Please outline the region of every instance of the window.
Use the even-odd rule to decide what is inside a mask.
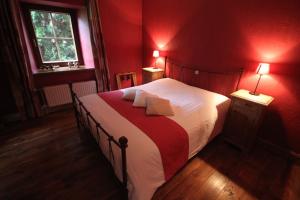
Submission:
[[[27,21],[30,21],[29,25],[30,25],[33,44],[35,51],[36,56],[42,65],[52,64],[56,64],[65,65],[69,62],[74,62],[76,61],[80,63],[81,59],[79,59],[81,56],[78,39],[77,29],[74,18],[74,15],[72,11],[60,8],[27,5],[25,8],[25,11],[27,15]]]

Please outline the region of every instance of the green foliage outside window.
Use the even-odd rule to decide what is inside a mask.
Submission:
[[[58,13],[45,11],[35,10],[31,10],[30,12],[33,26],[39,49],[42,59],[43,63],[56,62],[61,62],[76,61],[78,60],[77,55],[74,39],[72,27],[71,18],[69,14],[65,13]]]

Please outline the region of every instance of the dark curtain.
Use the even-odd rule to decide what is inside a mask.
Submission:
[[[101,92],[108,91],[111,89],[110,84],[109,70],[108,67],[106,55],[102,30],[102,27],[100,17],[99,1],[97,0],[87,0],[86,3],[87,5],[89,22],[91,35],[91,40],[93,51],[94,60],[96,75],[98,83],[98,87]]]
[[[29,117],[34,117],[36,114],[32,97],[32,91],[33,85],[31,75],[28,69],[30,70],[29,61],[26,57],[27,53],[25,46],[24,37],[21,33],[22,33],[21,21],[20,17],[19,2],[15,0],[0,0],[0,46],[1,44],[0,53],[1,62],[2,64],[1,69],[1,73],[5,73],[8,77],[10,83],[9,84],[11,88],[18,111],[21,115],[23,120]]]

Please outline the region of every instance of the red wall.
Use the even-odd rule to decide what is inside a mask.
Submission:
[[[74,71],[57,72],[51,73],[46,73],[34,74],[34,80],[36,88],[42,88],[46,86],[56,85],[63,84],[68,84],[74,82],[80,82],[84,81],[95,80],[95,73],[93,68],[90,68],[90,69]]]
[[[230,1],[222,0],[192,0],[188,1],[172,0],[143,0],[143,61],[145,66],[153,65],[152,49],[160,49],[165,54],[184,64],[196,66],[207,69],[218,70],[226,70],[244,67],[246,72],[241,84],[241,88],[252,90],[258,77],[254,73],[259,62],[271,62],[271,74],[263,77],[258,91],[273,96],[275,99],[271,106],[260,134],[264,138],[276,144],[300,153],[300,107],[298,101],[300,97],[300,14],[300,0],[289,0],[281,1],[267,0],[263,1],[259,0],[246,1],[234,0]]]
[[[101,0],[101,10],[105,10],[103,12],[102,22],[105,29],[105,40],[111,76],[111,84],[113,89],[116,89],[116,85],[115,74],[127,71],[136,71],[138,74],[138,82],[141,83],[141,78],[140,74],[142,61],[142,30],[141,26],[142,6],[141,0],[130,0],[124,4],[124,1],[114,2]],[[85,6],[85,0],[18,0],[21,2],[39,4],[69,8],[73,8],[77,10],[77,16],[80,40],[84,63],[87,68],[94,68],[94,64],[91,46],[87,14]],[[30,59],[31,69],[33,76],[34,83],[36,88],[41,88],[45,86],[61,84],[77,81],[84,81],[96,78],[93,69],[81,71],[72,71],[48,74],[36,74],[38,67],[34,57],[31,44],[26,29],[26,24],[22,21],[27,47]]]
[[[103,28],[105,44],[110,72],[112,89],[117,89],[115,76],[117,73],[133,71],[137,72],[138,83],[141,83],[142,50],[142,0],[127,0],[126,2],[119,0],[112,1],[108,0],[99,0],[100,5],[101,19]],[[93,63],[92,54],[87,21],[86,12],[84,9],[84,0],[70,0],[66,1],[60,0],[52,0],[48,1],[40,0],[19,0],[23,2],[36,3],[55,6],[78,8],[78,21],[81,45],[82,47],[84,61],[85,65],[93,67]],[[54,84],[61,82],[59,77],[55,75],[50,76],[46,75],[39,76],[35,75],[35,80],[37,87],[41,87],[45,85]],[[31,57],[32,65],[32,71],[34,72],[38,70],[33,56]],[[66,80],[68,81],[73,80],[75,73],[68,73]]]
[[[20,0],[20,2],[39,4],[46,5],[61,7],[69,8],[73,8],[77,10],[77,19],[80,41],[84,63],[87,69],[94,68],[94,64],[92,51],[91,46],[90,35],[88,22],[87,13],[85,6],[84,0],[75,0],[71,1],[55,0],[46,1],[36,0]],[[62,84],[69,83],[75,81],[84,81],[88,80],[95,79],[94,69],[82,71],[69,71],[65,72],[57,73],[38,74],[38,68],[37,63],[33,54],[32,46],[28,35],[26,25],[22,16],[22,22],[27,48],[29,55],[31,66],[31,70],[33,74],[34,83],[36,88],[41,88],[45,86]]]
[[[53,6],[63,7],[72,8],[83,8],[81,7],[85,5],[85,0],[20,0],[18,1],[24,2],[36,4],[48,5]]]
[[[90,68],[94,68],[94,60],[93,56],[92,47],[91,41],[89,24],[87,10],[86,8],[82,8],[77,10],[77,18],[78,28],[80,39],[81,48],[82,52],[83,59],[85,66]]]
[[[102,23],[106,50],[110,72],[112,89],[116,89],[117,87],[115,75],[118,73],[125,72],[135,71],[137,74],[138,83],[141,83],[142,50],[142,0],[126,0],[128,1],[120,0],[99,0],[100,2],[101,19]]]

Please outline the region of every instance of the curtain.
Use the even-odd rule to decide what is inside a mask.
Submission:
[[[87,0],[86,2],[87,6],[89,22],[91,35],[91,40],[93,52],[95,68],[96,76],[98,83],[98,89],[102,92],[111,90],[109,72],[106,55],[104,44],[101,21],[100,19],[99,0]]]
[[[11,89],[19,112],[24,119],[36,116],[36,112],[35,107],[32,96],[33,86],[32,77],[27,51],[25,44],[24,36],[22,34],[22,29],[20,16],[19,1],[15,0],[0,0],[0,41],[1,43],[0,54],[3,65],[0,73],[6,73],[10,82]]]

